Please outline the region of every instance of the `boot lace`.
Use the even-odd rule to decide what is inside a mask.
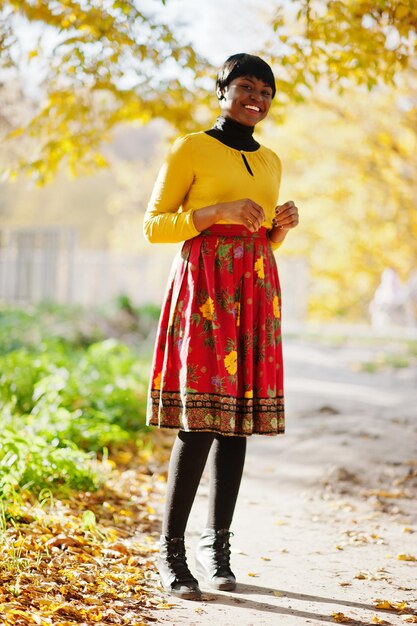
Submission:
[[[188,567],[187,563],[184,543],[181,541],[171,541],[167,553],[167,560],[175,576],[177,582],[181,583],[182,582],[193,581],[194,579]]]
[[[217,571],[216,574],[219,576],[230,575],[232,574],[230,566],[230,537],[234,535],[231,531],[218,531],[213,545],[214,551],[214,559]]]

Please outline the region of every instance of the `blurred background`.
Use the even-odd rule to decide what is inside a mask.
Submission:
[[[417,159],[416,9],[413,2],[241,1],[198,3],[186,0],[109,1],[103,2],[2,2],[0,52],[0,114],[2,182],[0,188],[0,301],[21,305],[43,302],[102,306],[120,296],[127,296],[133,305],[160,304],[176,245],[149,246],[142,234],[143,215],[157,173],[171,141],[180,133],[209,128],[219,113],[213,87],[217,69],[230,54],[243,51],[259,54],[270,61],[277,79],[277,96],[269,118],[259,128],[258,139],[278,153],[284,165],[280,203],[292,198],[300,208],[301,226],[290,234],[277,255],[282,282],[285,328],[319,322],[372,326],[374,331],[415,332],[417,321],[416,235]]]

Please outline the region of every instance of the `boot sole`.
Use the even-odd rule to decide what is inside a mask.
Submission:
[[[163,587],[164,590],[171,595],[176,597],[177,598],[191,600],[201,600],[202,595],[200,590],[185,592],[178,591],[174,589]]]
[[[224,591],[232,591],[236,589],[236,583],[231,582],[225,583],[217,583],[214,581],[210,581],[206,579],[205,580],[205,581],[212,589]]]
[[[196,569],[199,579],[204,581],[209,587],[216,590],[227,591],[232,591],[236,589],[236,581],[232,582],[217,583],[215,580],[207,578],[206,574],[204,570],[197,566]]]

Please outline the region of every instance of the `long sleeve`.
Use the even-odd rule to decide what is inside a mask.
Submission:
[[[150,243],[175,243],[187,240],[198,235],[199,231],[195,228],[192,215],[196,207],[186,210],[182,207],[194,180],[192,145],[189,136],[176,139],[171,149],[166,160],[160,170],[154,186],[144,219],[144,234]]]

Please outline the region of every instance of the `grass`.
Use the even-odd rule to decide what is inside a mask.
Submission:
[[[38,495],[48,490],[53,494],[65,494],[72,490],[90,491],[96,489],[105,480],[109,465],[107,457],[116,448],[140,440],[142,433],[146,432],[145,419],[147,379],[149,368],[149,336],[154,332],[158,311],[152,307],[134,308],[126,298],[121,298],[104,311],[44,304],[24,310],[7,307],[0,308],[0,410],[2,425],[0,433],[0,499],[15,502],[19,491],[27,490]]]

